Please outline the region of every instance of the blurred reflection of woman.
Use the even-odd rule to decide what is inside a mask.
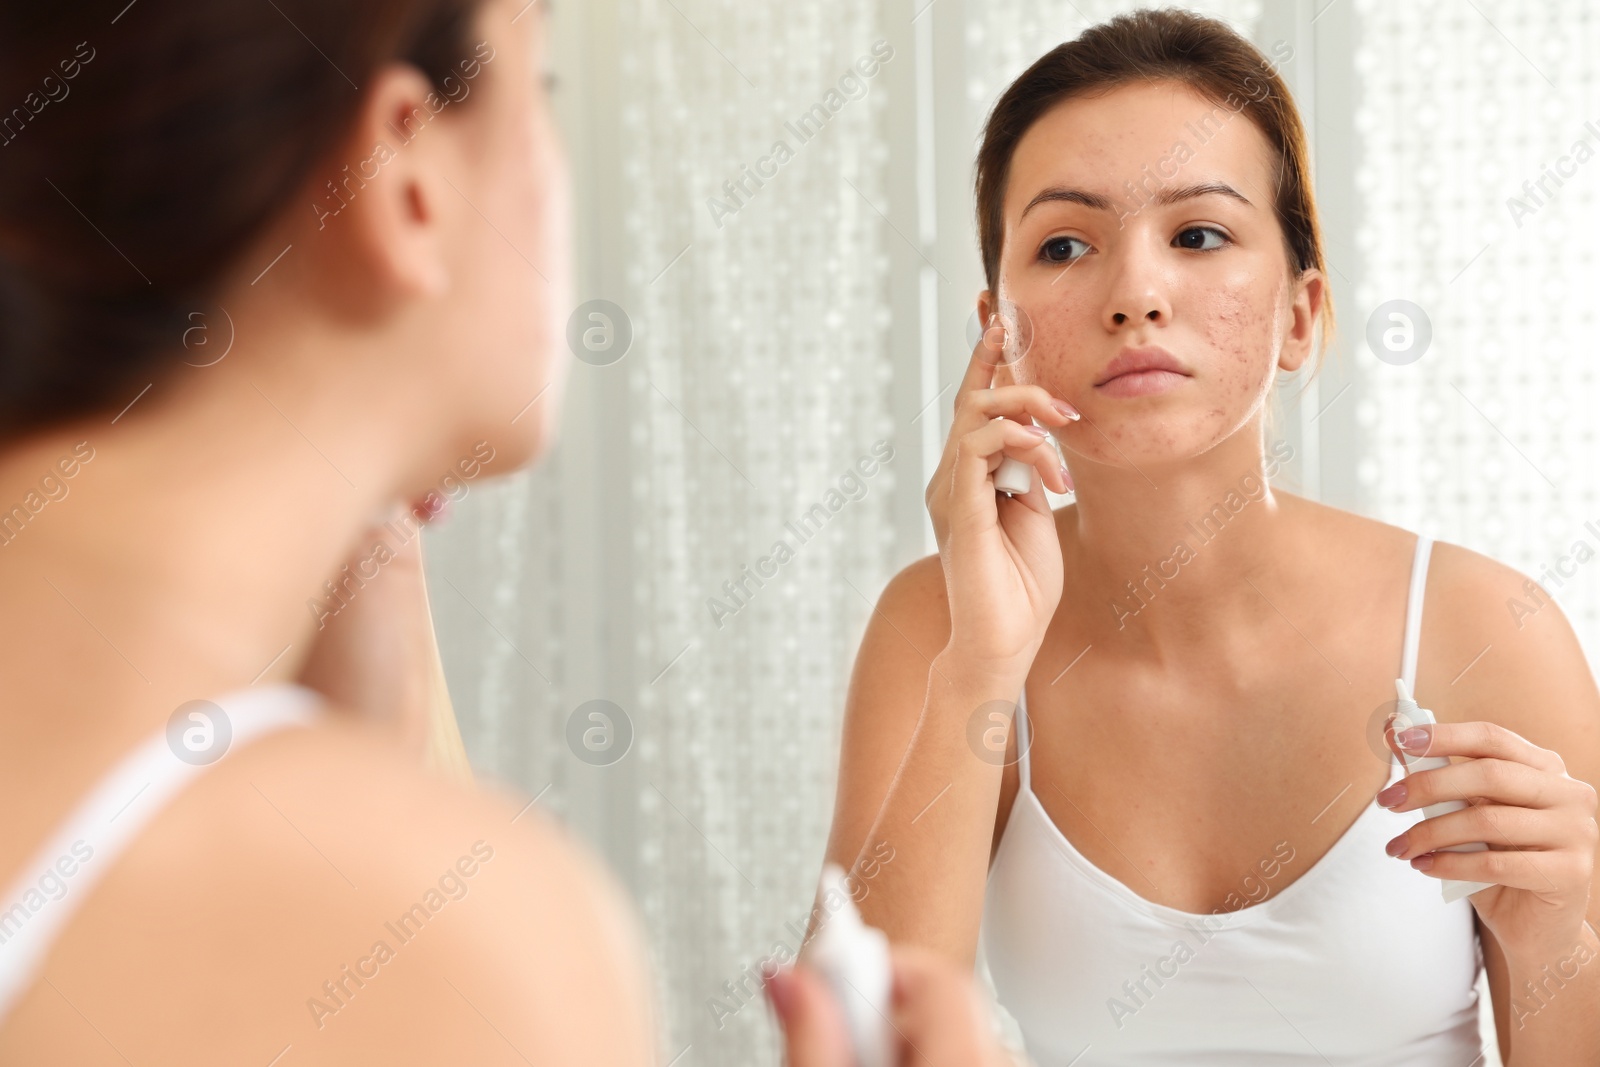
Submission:
[[[556,429],[568,295],[566,170],[540,83],[543,6],[494,0],[135,4],[9,5],[0,16],[0,102],[19,107],[0,121],[0,671],[0,1056],[3,1064],[654,1063],[660,1050],[639,935],[613,879],[536,809],[472,789],[442,690],[422,586],[416,527],[401,501],[431,512],[439,486],[514,469],[543,452]],[[899,954],[896,1017],[906,1040],[978,1063],[995,1054],[970,986],[946,963],[914,950]],[[838,1008],[804,970],[774,980],[796,1064],[844,1064]]]

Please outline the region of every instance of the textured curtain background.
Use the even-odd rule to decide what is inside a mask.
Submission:
[[[980,124],[999,91],[1039,53],[1134,4],[1085,0],[821,0],[804,6],[677,0],[587,0],[554,8],[557,103],[576,178],[578,297],[571,334],[578,355],[562,410],[562,443],[536,470],[471,488],[453,521],[429,535],[430,582],[452,692],[475,767],[514,784],[599,849],[632,892],[648,931],[674,1064],[777,1064],[778,1046],[754,975],[764,958],[799,945],[830,819],[843,689],[871,605],[892,573],[933,547],[920,494],[943,441],[981,275],[972,220],[971,168]],[[1281,66],[1311,126],[1342,335],[1318,377],[1283,382],[1274,430],[1296,448],[1281,485],[1484,551],[1537,576],[1546,565],[1561,583],[1547,582],[1592,648],[1600,615],[1595,579],[1572,543],[1600,544],[1592,421],[1596,198],[1600,160],[1582,164],[1529,213],[1507,207],[1600,119],[1598,16],[1580,5],[1237,1],[1192,5],[1293,56]],[[1413,359],[1421,319],[1394,299],[1422,308],[1432,339]]]
[[[1560,3],[1393,4],[1363,0],[1329,16],[1330,29],[1353,41],[1355,223],[1338,255],[1356,280],[1354,303],[1345,316],[1348,396],[1324,387],[1328,439],[1350,442],[1340,474],[1355,510],[1483,552],[1529,575],[1539,586],[1492,609],[1502,625],[1452,681],[1469,684],[1473,665],[1490,656],[1514,654],[1521,626],[1551,598],[1560,604],[1591,657],[1600,645],[1600,588],[1593,563],[1600,548],[1600,479],[1595,475],[1597,379],[1595,289],[1600,273],[1593,237],[1600,229],[1600,15],[1592,5]],[[1498,1050],[1491,1041],[1485,1067],[1499,1067]]]
[[[800,944],[827,829],[843,687],[871,599],[892,571],[889,503],[901,471],[889,409],[883,338],[888,328],[884,163],[882,79],[899,61],[871,5],[847,1],[798,5],[679,5],[645,0],[621,4],[621,79],[627,290],[649,336],[629,374],[633,580],[630,652],[642,668],[632,691],[641,736],[630,798],[637,810],[635,857],[638,899],[655,946],[670,1028],[669,1051],[688,1063],[777,1062],[756,972],[762,957]]]
[[[1371,514],[1476,549],[1529,574],[1560,602],[1591,654],[1600,644],[1600,598],[1592,561],[1600,545],[1600,481],[1595,477],[1597,376],[1595,288],[1600,272],[1594,237],[1600,232],[1600,16],[1594,5],[1560,3],[1392,4],[1366,0],[1356,4],[1362,32],[1354,63],[1363,90],[1356,120],[1364,151],[1355,178],[1366,213],[1353,237],[1361,282],[1348,330],[1367,331],[1366,316],[1398,299],[1420,308],[1414,328],[1380,314],[1384,326],[1412,334],[1413,347],[1383,360],[1359,347],[1360,384],[1349,396],[1364,445],[1355,469]],[[1515,604],[1504,607],[1504,648],[1515,642],[1521,612]]]
[[[896,567],[894,499],[907,485],[920,497],[920,457],[901,448],[890,404],[888,244],[901,241],[888,217],[885,83],[915,62],[872,4],[840,0],[796,6],[622,0],[556,9],[562,114],[577,181],[582,299],[575,318],[580,339],[560,450],[536,471],[480,490],[430,547],[441,613],[453,691],[474,766],[512,780],[600,847],[631,889],[651,939],[671,1058],[679,1065],[775,1063],[780,1059],[758,978],[761,960],[802,937],[830,818],[844,684],[873,599]]]

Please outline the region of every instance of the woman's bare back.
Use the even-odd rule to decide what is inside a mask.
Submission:
[[[152,821],[80,908],[48,957],[43,973],[0,1030],[0,1063],[506,1063],[547,1062],[645,1063],[655,1060],[655,1032],[638,931],[612,879],[537,808],[433,778],[357,726],[332,722],[266,736],[221,760]],[[0,806],[12,811],[24,798],[0,784]]]

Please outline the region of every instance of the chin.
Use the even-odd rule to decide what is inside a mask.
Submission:
[[[480,454],[492,448],[492,457],[484,460],[485,474],[494,477],[506,475],[541,461],[554,445],[558,434],[557,409],[545,407],[555,390],[551,389],[513,423],[497,412],[493,418],[475,420],[475,427],[469,434],[470,448],[476,448]],[[486,447],[478,446],[478,442],[486,442]]]
[[[481,397],[478,434],[472,439],[488,439],[497,451],[491,468],[494,475],[506,474],[538,462],[554,447],[559,435],[570,361],[563,359],[566,335],[542,336],[536,331],[500,352],[481,370],[494,392]]]
[[[533,418],[534,409],[516,423],[521,432],[508,435],[508,445],[503,467],[497,466],[497,473],[507,473],[541,462],[559,439],[559,405],[553,405],[550,409],[540,413],[540,418]],[[535,408],[542,408],[549,394]],[[521,428],[531,419],[529,427]]]
[[[1179,463],[1204,455],[1233,436],[1248,419],[1213,408],[1202,414],[1193,404],[1165,402],[1165,397],[1142,398],[1136,409],[1121,400],[1116,407],[1085,410],[1086,421],[1093,420],[1094,428],[1076,431],[1075,451],[1094,461],[1115,467],[1152,469],[1174,463]]]

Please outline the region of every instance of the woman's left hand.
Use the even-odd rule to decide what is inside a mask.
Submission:
[[[1497,883],[1467,898],[1508,956],[1532,959],[1558,958],[1571,952],[1585,925],[1600,829],[1596,823],[1597,795],[1594,786],[1568,775],[1561,757],[1492,722],[1477,721],[1416,726],[1393,736],[1412,755],[1465,757],[1469,761],[1411,774],[1377,795],[1379,804],[1397,812],[1419,810],[1441,801],[1466,800],[1468,808],[1421,821],[1389,843],[1389,853],[1434,878]],[[1461,852],[1438,851],[1446,846],[1485,841],[1487,851]]]

